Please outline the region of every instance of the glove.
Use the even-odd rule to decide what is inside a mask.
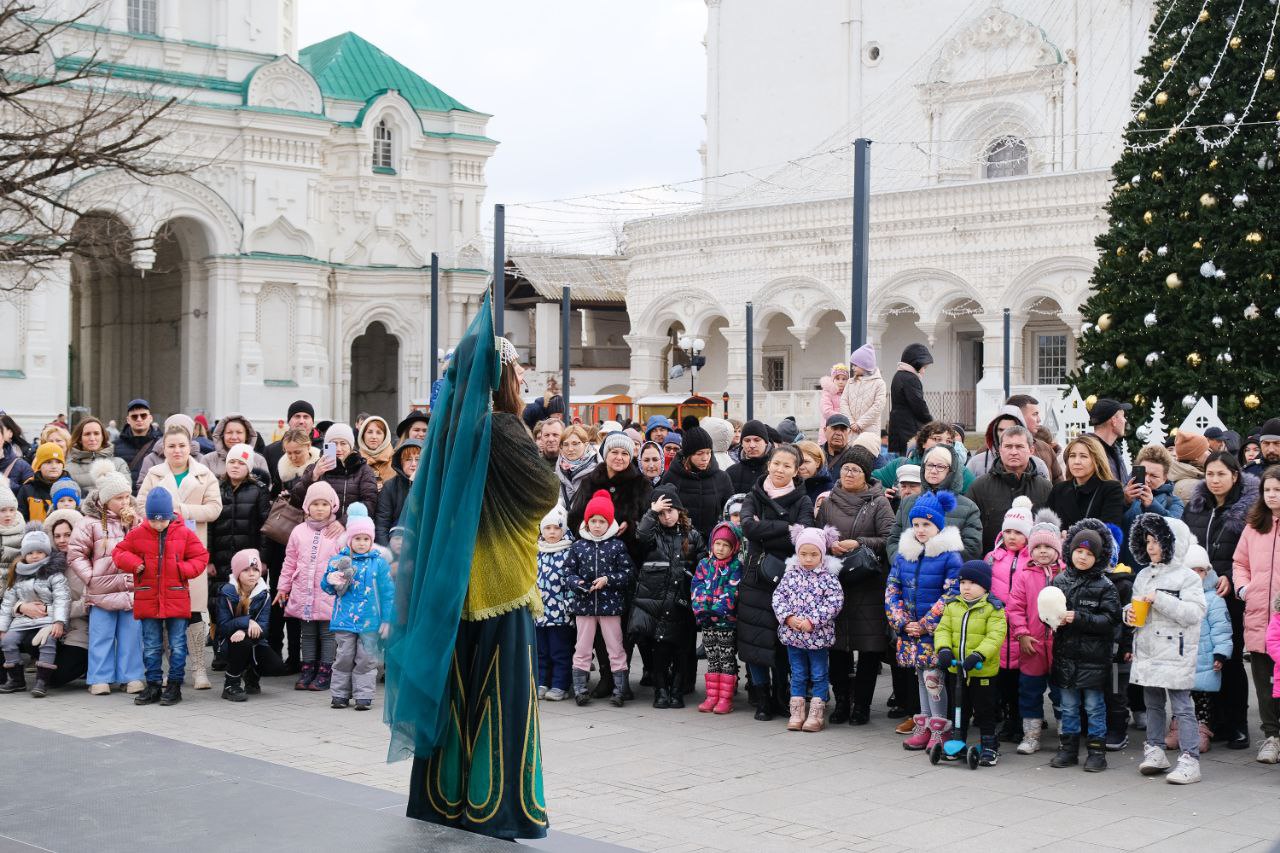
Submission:
[[[965,657],[963,664],[966,671],[971,671],[979,667],[984,661],[983,656],[976,652],[974,652]]]
[[[938,666],[943,669],[950,669],[955,660],[953,652],[950,648],[942,648],[937,651],[937,656]]]

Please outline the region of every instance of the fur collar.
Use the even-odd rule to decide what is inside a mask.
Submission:
[[[822,566],[831,576],[838,576],[844,567],[841,559],[829,554],[824,556]],[[798,572],[808,571],[799,565],[797,556],[793,555],[785,561],[787,571],[794,570]]]
[[[288,483],[297,478],[309,466],[317,461],[320,456],[320,450],[312,446],[308,448],[307,460],[301,466],[295,467],[290,462],[287,454],[282,454],[277,465],[277,470],[282,482]]]
[[[946,525],[940,533],[922,545],[915,538],[913,528],[904,529],[899,541],[899,552],[907,559],[914,561],[920,559],[921,555],[932,557],[948,552],[962,552],[964,548],[959,529],[951,525]]]
[[[616,537],[619,533],[619,526],[616,520],[611,522],[610,526],[602,536],[596,536],[592,534],[588,528],[585,519],[579,527],[579,539],[588,541],[599,542],[603,542]]]

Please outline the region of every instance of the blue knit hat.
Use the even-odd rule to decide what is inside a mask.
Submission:
[[[74,479],[64,476],[55,482],[51,487],[51,501],[55,507],[60,499],[64,497],[69,497],[73,498],[77,507],[80,507],[81,497],[81,489]]]
[[[671,421],[663,415],[656,414],[650,416],[646,422],[644,432],[645,438],[648,438],[653,429],[660,427],[670,429],[672,425]]]
[[[940,530],[945,526],[945,515],[956,507],[956,498],[951,492],[943,490],[936,492],[927,492],[919,496],[913,505],[909,513],[909,520],[914,520],[920,518],[928,520]]]
[[[174,517],[172,496],[166,488],[158,487],[148,493],[145,505],[145,515],[150,520],[172,520]]]
[[[967,580],[979,584],[985,590],[990,591],[992,583],[992,568],[985,560],[970,560],[963,563],[959,573],[959,581]]]

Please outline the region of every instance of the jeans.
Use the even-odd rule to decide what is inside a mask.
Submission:
[[[826,701],[829,693],[829,652],[826,648],[816,650],[787,647],[787,654],[790,667],[790,694],[792,698],[810,696],[814,699]]]
[[[538,685],[569,691],[571,686],[572,659],[576,640],[576,629],[572,624],[535,627],[538,657]]]
[[[1088,720],[1088,737],[1099,739],[1106,737],[1107,723],[1105,693],[1100,689],[1081,689],[1061,688],[1060,693],[1062,715],[1060,725],[1060,732],[1065,735],[1079,735],[1081,724],[1080,708],[1082,703]]]
[[[1148,686],[1144,686],[1144,697],[1147,709],[1146,743],[1164,749],[1166,737],[1165,699],[1167,694],[1172,710],[1173,716],[1178,723],[1178,737],[1180,750],[1194,758],[1199,758],[1199,731],[1190,690],[1175,690]]]
[[[1025,719],[1043,719],[1043,696],[1047,686],[1055,717],[1061,717],[1061,694],[1059,688],[1049,683],[1049,675],[1029,675],[1021,672],[1019,680],[1018,695],[1020,715]]]
[[[148,618],[140,620],[146,682],[159,686],[164,680],[162,665],[163,645],[167,634],[169,654],[168,683],[180,687],[184,676],[187,653],[187,640],[188,616],[164,618]]]
[[[144,673],[140,624],[129,610],[106,610],[101,607],[92,607],[89,611],[89,639],[87,680],[89,684],[115,684],[143,680]]]
[[[949,710],[945,673],[939,669],[924,669],[916,668],[916,675],[921,713],[934,718],[946,718]]]

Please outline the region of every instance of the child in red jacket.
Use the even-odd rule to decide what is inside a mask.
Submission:
[[[133,616],[140,622],[147,687],[133,700],[138,706],[158,701],[162,705],[172,705],[181,701],[181,687],[187,653],[186,632],[191,612],[188,582],[205,574],[210,556],[197,536],[173,510],[173,497],[165,488],[155,488],[148,494],[145,509],[147,524],[136,525],[113,550],[113,560],[120,571],[136,573]],[[169,649],[169,671],[163,690],[162,650],[166,635]]]

